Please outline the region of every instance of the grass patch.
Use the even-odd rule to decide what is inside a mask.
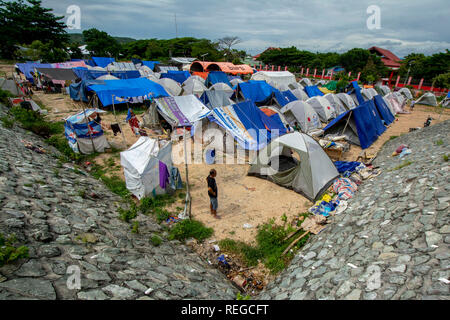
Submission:
[[[32,132],[45,138],[50,138],[51,135],[60,134],[64,133],[64,122],[47,122],[42,115],[37,112],[19,107],[12,107],[9,112],[13,115],[15,119],[21,124],[24,129],[32,131]]]
[[[162,240],[159,236],[155,235],[154,235],[150,238],[150,242],[153,246],[157,247],[162,244]]]
[[[443,160],[446,162],[448,162],[449,158],[449,155],[443,155]]]
[[[267,223],[258,227],[255,246],[249,245],[243,242],[227,239],[220,241],[219,245],[223,251],[235,254],[249,267],[255,266],[261,261],[274,275],[285,269],[287,265],[293,257],[295,252],[307,242],[309,235],[303,238],[292,248],[294,252],[289,252],[285,255],[282,254],[293,241],[301,235],[300,233],[295,237],[285,240],[288,235],[294,230],[291,226],[286,226],[286,222],[282,225],[276,225],[273,219]]]
[[[17,240],[14,234],[7,237],[0,233],[0,267],[17,260],[23,258],[27,258],[29,254],[28,253],[29,249],[25,246],[16,246]]]
[[[406,161],[405,161],[401,164],[396,167],[395,167],[392,169],[388,171],[394,171],[399,170],[412,164],[414,162],[412,161],[408,161],[410,160]]]
[[[132,225],[131,232],[135,234],[139,234],[139,223],[138,221],[134,221]]]
[[[440,146],[444,144],[444,141],[441,139],[437,141],[434,143],[438,146]]]
[[[127,209],[120,208],[118,209],[119,213],[119,219],[127,223],[136,218],[138,213],[138,209],[134,202],[131,202],[130,205],[130,209],[125,210]]]
[[[9,117],[5,116],[3,117],[0,118],[0,119],[4,128],[6,128],[11,129],[14,125],[14,120]]]
[[[130,199],[130,193],[126,187],[126,183],[118,177],[119,176],[114,175],[110,177],[106,176],[106,172],[105,168],[98,164],[94,164],[91,171],[91,175],[100,180],[104,183],[109,190],[123,198],[127,200]]]
[[[13,98],[14,96],[13,94],[8,91],[0,89],[0,103],[5,104],[3,105],[8,105],[9,103],[8,98]]]
[[[172,240],[176,239],[177,240],[183,241],[189,238],[194,238],[198,240],[198,241],[202,241],[210,237],[214,232],[212,228],[208,228],[204,226],[204,224],[200,222],[195,220],[187,219],[188,220],[183,220],[175,224],[169,232],[169,239]]]

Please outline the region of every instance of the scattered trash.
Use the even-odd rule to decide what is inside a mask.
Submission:
[[[166,224],[172,225],[180,221],[180,218],[171,216],[172,217],[170,217],[166,220]]]
[[[145,295],[147,295],[151,294],[154,290],[155,289],[150,288],[145,291]]]
[[[450,281],[447,279],[443,278],[439,278],[438,280],[446,284],[450,284]]]
[[[243,277],[240,275],[238,275],[233,278],[233,282],[241,288],[244,288],[247,283],[247,280]]]
[[[217,245],[213,245],[214,250],[217,252],[221,251],[220,250],[220,247]]]
[[[353,264],[349,263],[347,265],[354,269],[355,269],[359,268]]]
[[[316,215],[311,217],[306,218],[304,222],[301,224],[301,228],[306,231],[308,231],[314,234],[317,234],[325,228],[326,220],[325,216],[320,215]]]
[[[247,223],[243,225],[243,228],[246,229],[251,229],[253,226],[250,224]]]
[[[45,149],[44,149],[40,146],[34,146],[32,142],[27,141],[23,140],[21,140],[25,147],[26,148],[40,154],[44,154],[46,153]]]

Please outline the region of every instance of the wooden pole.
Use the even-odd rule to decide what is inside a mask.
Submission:
[[[85,108],[83,103],[81,103],[81,104],[83,111],[84,116],[88,129],[88,131],[92,145],[94,154],[96,152],[95,147],[95,145],[93,141],[92,134],[89,128],[89,120],[87,118]],[[79,93],[80,98],[80,102],[82,102],[81,99],[81,89]]]
[[[349,116],[347,120],[346,124],[341,134],[342,135],[343,135],[348,125],[351,118],[352,114],[353,111],[350,111]]]
[[[186,127],[184,127],[184,147],[185,161],[186,181],[186,197],[185,214],[186,217],[186,210],[190,219],[191,217],[191,200],[189,182],[188,164],[187,151],[187,137],[186,133],[187,133]]]
[[[120,125],[119,121],[118,121],[115,109],[115,105],[114,101],[115,99],[115,95],[112,95],[112,100],[114,116],[117,123],[121,132],[122,137],[125,145],[125,148],[128,148],[128,145],[124,135],[123,130]]]
[[[285,250],[282,254],[283,255],[284,255],[296,244],[303,238],[311,232],[309,231],[306,232],[301,236],[291,243]]]

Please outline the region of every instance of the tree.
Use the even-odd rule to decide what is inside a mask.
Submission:
[[[65,30],[66,24],[60,21],[63,17],[56,16],[52,13],[53,9],[43,8],[40,0],[20,0],[10,2],[4,1],[0,1],[0,53],[1,57],[9,59],[14,58],[14,54],[19,44],[27,45],[31,45],[35,40],[39,40],[43,43],[47,43],[52,42],[55,48],[64,49],[64,43],[69,39]]]
[[[72,59],[81,59],[83,58],[83,54],[81,49],[80,48],[80,44],[77,42],[73,43],[71,43],[69,47],[69,52],[71,60]]]
[[[443,88],[447,89],[450,88],[450,72],[449,72],[436,76],[433,80],[433,86],[439,88]]]
[[[230,51],[232,47],[240,43],[242,43],[242,39],[236,36],[228,36],[218,40],[219,45],[223,50]]]
[[[86,45],[87,43],[87,48],[92,54],[96,56],[107,57],[118,57],[121,51],[121,46],[116,39],[111,36],[105,32],[99,30],[94,28],[87,30],[83,31],[83,35]]]

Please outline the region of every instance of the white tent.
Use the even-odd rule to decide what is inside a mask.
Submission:
[[[388,94],[392,92],[391,91],[389,87],[385,85],[381,85],[383,86],[380,86],[380,90],[381,90],[383,96]]]
[[[396,112],[390,100],[385,97],[387,96],[382,96],[382,97],[384,101],[388,107],[392,114],[393,115],[395,116],[396,114]]]
[[[234,86],[238,85],[239,83],[243,83],[244,81],[238,78],[233,78],[235,79],[230,80],[230,83]]]
[[[288,71],[261,71],[252,75],[251,80],[264,80],[276,88],[280,90],[285,89],[289,84],[297,82],[296,81],[295,75]]]
[[[159,79],[157,82],[164,87],[169,94],[173,96],[177,96],[181,94],[182,90],[181,85],[180,87],[179,83],[172,79],[168,78],[162,78],[164,79]]]
[[[322,86],[326,84],[328,82],[325,80],[320,80],[316,82],[315,85],[318,86]]]
[[[180,96],[160,98],[155,100],[157,104],[158,109],[163,117],[174,127],[178,126],[182,120],[182,116],[186,120],[191,124],[192,124],[206,117],[210,112],[210,111],[196,96],[192,95],[187,95],[185,96]]]
[[[413,96],[411,92],[408,88],[401,88],[398,92],[404,95],[406,99],[411,100],[413,99]]]
[[[172,146],[171,142],[154,140],[148,137],[141,137],[130,149],[121,153],[121,164],[124,169],[126,184],[128,190],[139,199],[152,195],[164,194],[166,191],[160,187],[160,162],[164,163],[170,173],[173,166],[172,161]]]
[[[321,120],[321,121],[326,123],[330,121],[332,119],[336,117],[336,111],[328,100],[321,96],[316,96],[307,100],[306,102],[312,106],[319,116]]]
[[[313,85],[310,79],[308,78],[302,78],[299,82],[299,84],[303,86],[304,87],[308,86],[312,86]]]
[[[215,84],[210,87],[210,90],[221,91],[227,92],[229,95],[230,98],[234,92],[232,88],[228,85],[225,83],[220,82]]]
[[[183,89],[182,94],[185,95],[191,95],[193,94],[198,96],[199,97],[207,90],[206,86],[200,81],[195,79],[193,81],[187,82],[185,80],[185,82],[182,87]]]
[[[291,90],[292,94],[298,99],[302,101],[305,101],[309,99],[308,95],[306,93],[303,89],[299,88]]]
[[[321,129],[322,127],[319,116],[312,106],[305,102],[301,101],[295,101],[291,102],[281,109],[281,112],[284,116],[287,122],[293,127],[297,121],[303,133],[309,133],[315,130]]]
[[[97,78],[96,80],[118,80],[120,79],[112,75],[108,74],[106,75],[104,75]]]
[[[251,162],[251,166],[248,174],[265,178],[278,184],[285,187],[290,188],[297,192],[302,194],[312,201],[316,201],[327,189],[339,175],[338,171],[328,156],[317,142],[308,135],[297,132],[281,136],[275,139],[261,151],[255,159]],[[300,160],[292,156],[291,152],[297,153]]]
[[[351,96],[345,93],[339,93],[336,95],[342,103],[344,107],[348,110],[354,109],[357,106]]]
[[[188,79],[183,82],[182,86],[188,85],[189,83],[197,81],[202,82],[200,83],[205,84],[205,79],[202,78],[202,77],[195,75],[193,75],[188,78]]]
[[[324,98],[327,99],[334,108],[336,112],[336,116],[346,112],[347,111],[346,109],[340,100],[336,95],[336,94],[329,93],[325,95]]]
[[[416,102],[416,104],[419,104],[432,106],[436,106],[438,105],[436,97],[433,93],[429,92],[427,92],[419,98]]]
[[[394,115],[398,113],[408,113],[404,110],[405,104],[406,106],[406,101],[401,94],[395,95],[395,93],[390,93],[384,97],[390,104],[393,109],[393,113]],[[400,95],[400,99],[399,97]]]

